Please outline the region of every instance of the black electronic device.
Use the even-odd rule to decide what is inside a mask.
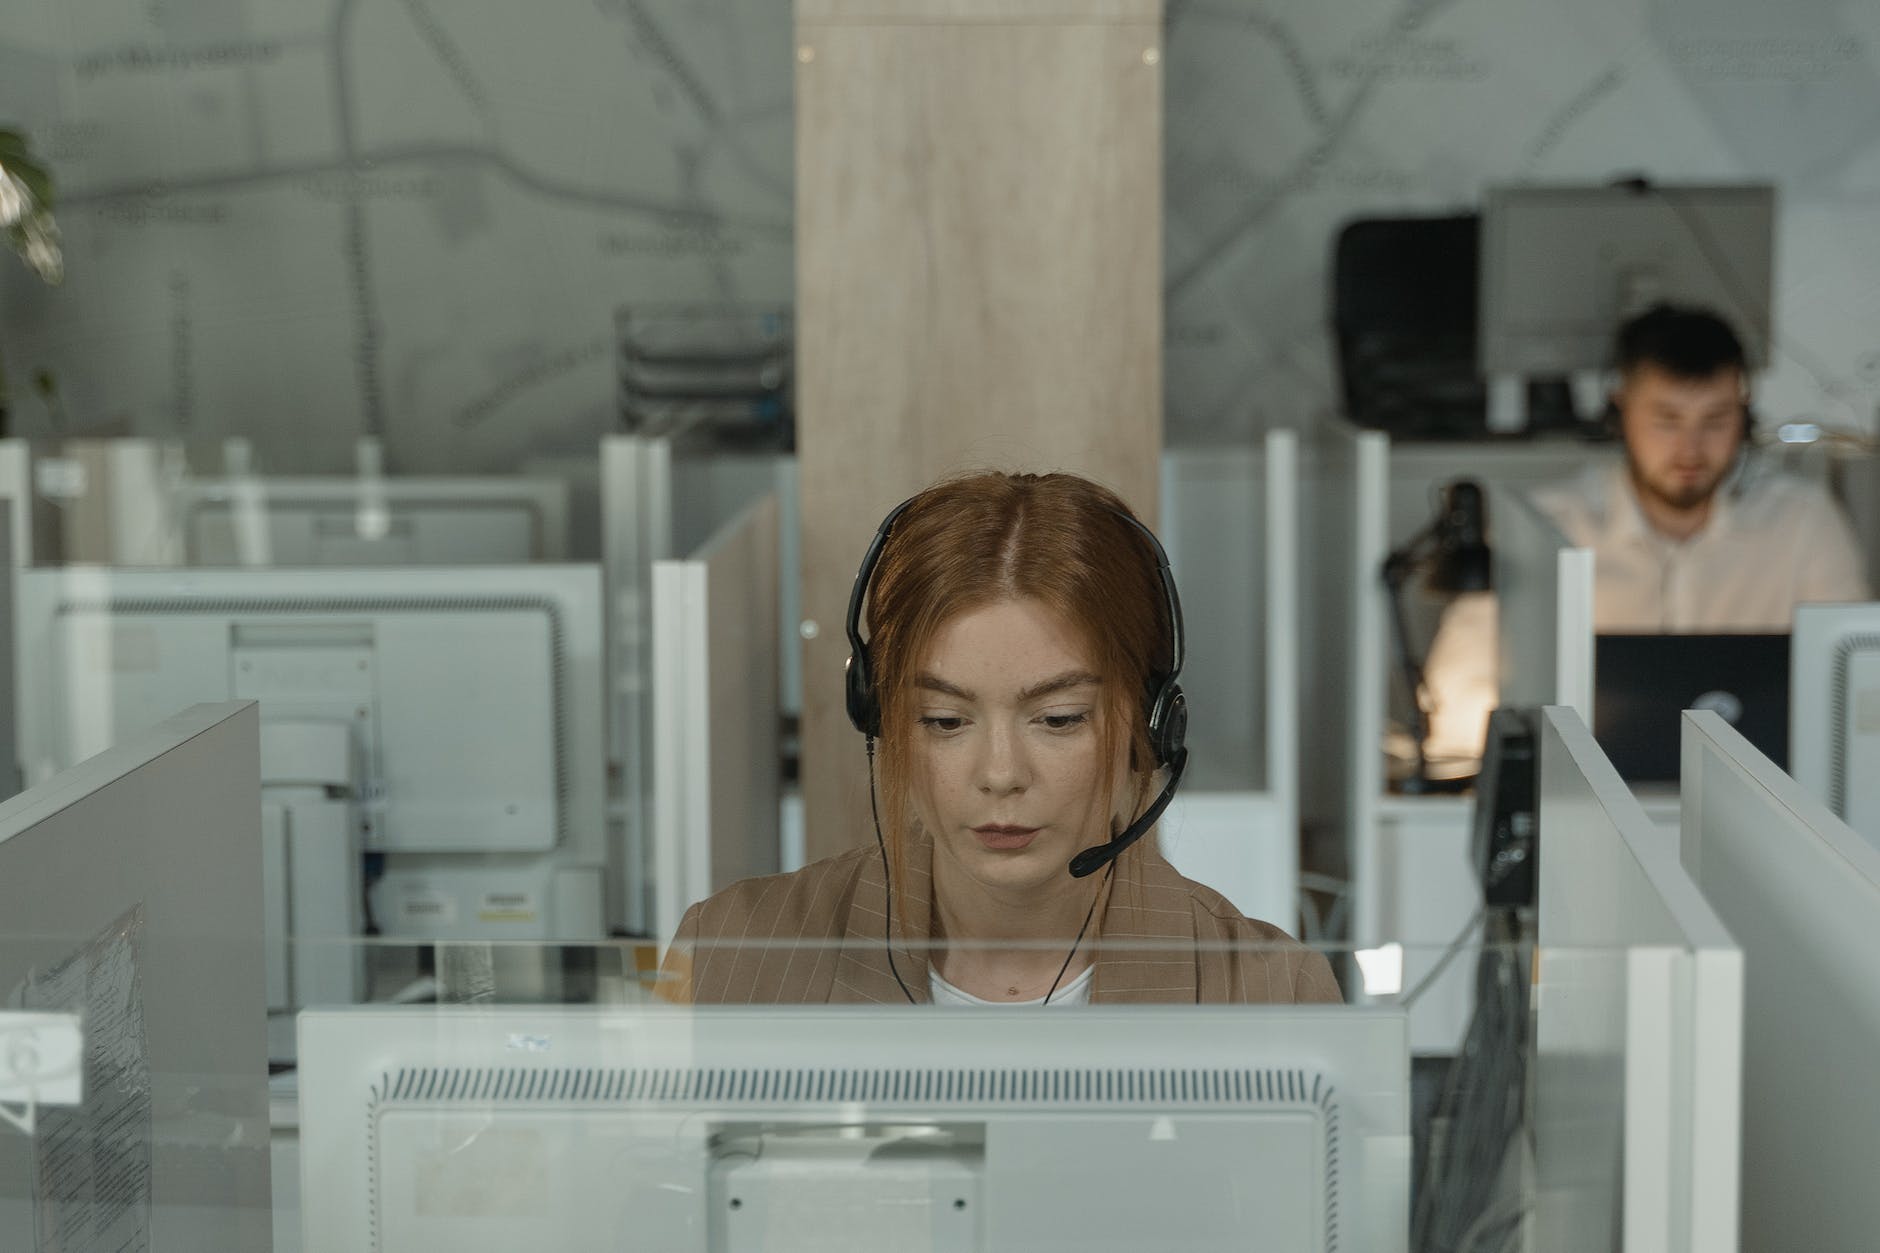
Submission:
[[[1715,710],[1779,768],[1787,769],[1789,728],[1790,638],[1788,634],[1603,634],[1595,638],[1594,738],[1622,777],[1630,783],[1677,782],[1680,772],[1682,711],[1689,709]]]
[[[1360,218],[1343,225],[1336,237],[1331,265],[1333,337],[1346,415],[1357,425],[1388,431],[1394,440],[1488,438],[1486,384],[1477,363],[1480,217],[1473,215]],[[1571,400],[1565,379],[1531,379],[1526,390],[1530,429],[1574,426]]]
[[[1482,766],[1477,782],[1472,841],[1473,858],[1483,889],[1484,903],[1488,908],[1529,906],[1534,904],[1538,855],[1538,743],[1539,709],[1513,706],[1495,709],[1489,717]]]

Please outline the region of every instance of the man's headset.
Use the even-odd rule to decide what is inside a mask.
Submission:
[[[1165,550],[1152,531],[1128,513],[1114,512],[1146,540],[1155,557],[1171,631],[1172,656],[1167,672],[1150,674],[1147,686],[1147,729],[1155,766],[1168,770],[1168,779],[1160,795],[1139,818],[1105,844],[1083,850],[1069,861],[1069,874],[1082,878],[1102,869],[1148,832],[1166,809],[1181,780],[1187,760],[1185,741],[1188,718],[1186,700],[1178,681],[1184,660],[1185,646],[1180,603]],[[872,757],[873,741],[881,735],[881,708],[866,644],[861,637],[861,614],[892,527],[919,496],[903,501],[884,518],[867,549],[853,585],[845,624],[851,651],[845,670],[846,709],[851,722],[868,740]]]

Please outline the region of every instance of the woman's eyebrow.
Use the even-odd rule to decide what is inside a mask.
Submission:
[[[1022,702],[1034,700],[1046,695],[1081,686],[1100,684],[1100,677],[1086,670],[1072,670],[1027,687],[1018,694],[1018,700]],[[916,689],[939,692],[968,702],[978,699],[970,691],[930,673],[922,672],[915,677]]]
[[[1055,677],[1027,687],[1019,693],[1019,700],[1023,702],[1068,689],[1089,685],[1101,684],[1099,676],[1087,671],[1078,670],[1066,672]]]
[[[915,684],[916,688],[950,695],[962,700],[970,701],[976,699],[969,691],[929,673],[922,672],[916,676]]]

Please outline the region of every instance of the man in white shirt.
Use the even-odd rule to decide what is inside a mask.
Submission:
[[[1821,486],[1758,464],[1747,446],[1752,429],[1744,352],[1728,324],[1704,311],[1660,305],[1624,324],[1617,339],[1618,386],[1612,401],[1626,457],[1621,465],[1591,467],[1567,484],[1535,491],[1532,498],[1572,543],[1595,550],[1595,622],[1601,632],[1672,633],[1787,632],[1797,604],[1812,601],[1862,601],[1870,598],[1861,554],[1845,517]]]
[[[1564,483],[1534,490],[1532,500],[1573,544],[1595,551],[1594,627],[1603,634],[1788,633],[1797,603],[1870,600],[1862,555],[1842,511],[1819,485],[1759,463],[1748,446],[1753,424],[1747,401],[1747,363],[1740,342],[1727,323],[1705,311],[1659,305],[1624,324],[1617,338],[1613,420],[1624,445],[1623,462],[1592,466]],[[1431,704],[1426,750],[1432,762],[1449,761],[1451,772],[1472,770],[1479,755],[1487,713],[1498,703],[1496,604],[1492,592],[1463,597],[1448,607],[1424,667]]]

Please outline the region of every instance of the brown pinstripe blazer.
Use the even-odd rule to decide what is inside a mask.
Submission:
[[[681,1003],[896,1003],[905,999],[885,956],[884,932],[887,879],[876,848],[865,846],[790,873],[741,881],[692,906],[683,917],[660,972],[659,995]],[[1092,1002],[1189,1003],[1340,1002],[1343,998],[1327,961],[1270,924],[1245,918],[1220,893],[1180,875],[1148,841],[1118,862],[1099,929]],[[932,845],[924,839],[907,853],[907,890],[895,893],[896,966],[916,1001],[930,1001],[925,942],[930,933]]]

